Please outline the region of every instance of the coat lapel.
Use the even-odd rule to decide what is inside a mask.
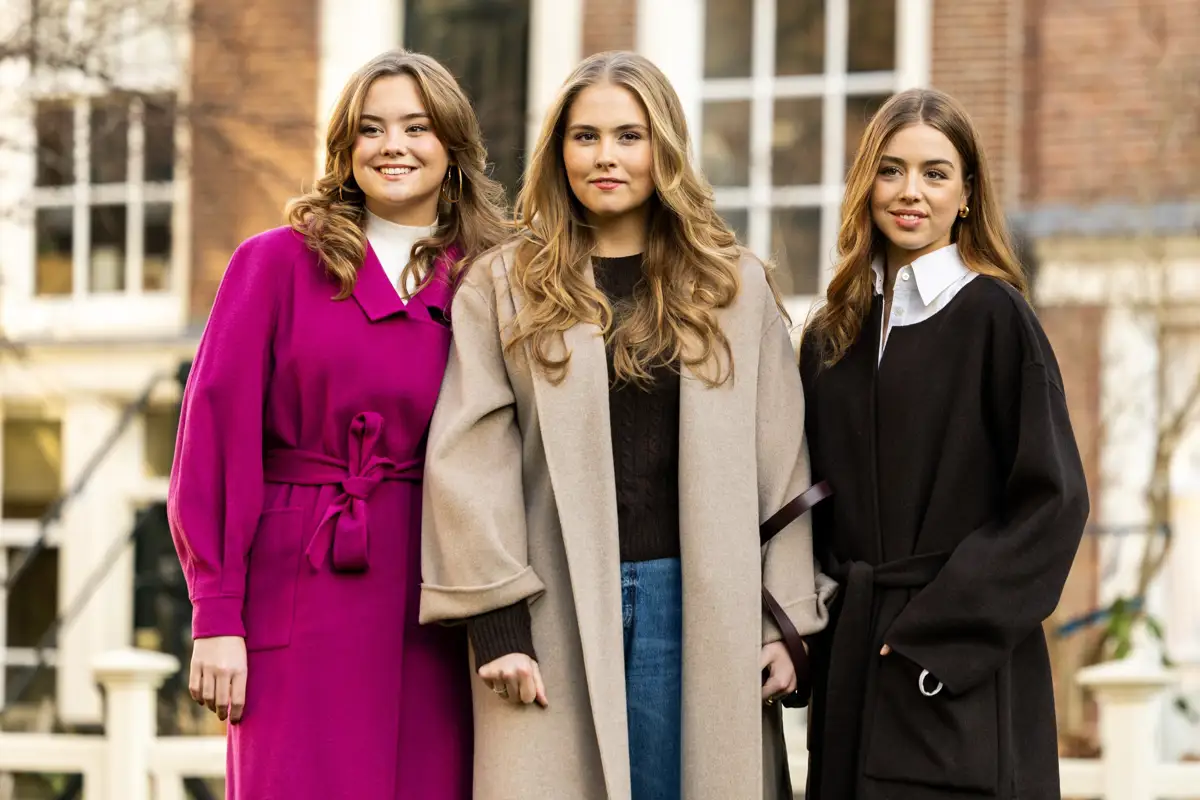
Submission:
[[[758,510],[754,452],[747,453],[747,444],[755,441],[755,418],[745,410],[754,408],[753,366],[735,363],[735,377],[728,383],[712,389],[686,367],[681,372],[679,454],[680,548],[684,596],[683,667],[684,797],[705,800],[735,796],[758,797],[752,788],[762,779],[762,763],[754,759],[729,759],[723,749],[732,741],[752,750],[760,749],[762,725],[757,666],[762,629],[745,621],[761,619],[759,583],[761,572],[757,526],[746,524],[746,509]],[[713,720],[721,720],[721,735],[711,735]],[[746,787],[745,794],[731,795],[732,787]]]
[[[878,352],[883,297],[876,296],[857,340],[838,363],[817,373],[813,413],[818,420],[838,419],[849,438],[839,457],[851,460],[855,485],[839,485],[837,491],[841,497],[859,495],[872,499],[857,506],[852,518],[859,522],[840,531],[836,543],[822,538],[820,546],[831,551],[820,550],[817,554],[822,560],[831,554],[841,560],[854,560],[877,564],[883,560],[876,496],[879,474],[876,455],[877,441],[877,408]]]
[[[455,288],[450,277],[452,266],[463,254],[457,246],[453,246],[448,249],[435,261],[434,274],[427,284],[417,292],[410,302],[409,311],[416,313],[419,309],[412,304],[419,304],[421,312],[438,322],[449,323],[450,310]]]
[[[596,729],[608,797],[617,800],[631,796],[624,682],[620,566],[615,480],[612,453],[607,360],[599,326],[578,323],[564,334],[563,342],[571,357],[567,375],[557,386],[536,367],[532,367],[534,392],[545,455],[558,510],[582,647],[589,699]],[[519,314],[524,300],[513,290],[513,305]],[[590,261],[585,268],[588,281],[595,282]]]
[[[375,322],[402,312],[407,313],[406,307],[395,288],[391,284],[372,247],[367,243],[364,256],[364,261],[358,273],[353,293],[354,298],[370,321]]]

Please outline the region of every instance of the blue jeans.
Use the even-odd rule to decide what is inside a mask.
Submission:
[[[659,559],[650,561],[621,563],[622,603],[629,745],[633,800],[679,800],[681,793],[681,767],[682,593],[680,560],[676,559]]]

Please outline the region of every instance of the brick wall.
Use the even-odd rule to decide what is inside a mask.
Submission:
[[[1001,196],[1011,202],[1019,188],[1019,109],[1021,81],[1021,0],[936,0],[934,7],[932,82],[935,87],[951,94],[966,106],[980,132],[993,176]]]
[[[585,0],[583,27],[582,56],[586,57],[595,53],[611,50],[634,50],[636,45],[637,0]]]
[[[1200,0],[935,0],[933,84],[962,100],[979,126],[992,166],[1009,207],[1033,207],[1056,204],[1086,205],[1113,201],[1152,203],[1200,198]]]
[[[1027,200],[1036,204],[1068,203],[1079,204],[1107,201],[1159,202],[1200,196],[1200,0],[1030,0],[1030,29],[1035,30],[1042,46],[1029,57],[1040,78],[1029,99],[1033,115],[1031,150],[1026,159]]]
[[[191,108],[188,112],[192,131],[192,271],[189,312],[193,322],[205,319],[232,250],[245,238],[281,224],[283,204],[313,180],[316,146],[317,6],[315,0],[255,0],[211,0],[196,4]]]

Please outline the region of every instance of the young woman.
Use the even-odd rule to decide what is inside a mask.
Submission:
[[[487,178],[480,129],[466,97],[445,68],[423,55],[392,51],[369,62],[346,84],[328,129],[326,175],[287,208],[290,225],[252,237],[235,252],[217,295],[185,392],[168,503],[172,531],[194,604],[191,695],[230,721],[227,790],[233,800],[325,800],[336,797],[459,800],[470,798],[471,733],[465,636],[456,631],[418,626],[421,486],[424,442],[451,342],[448,310],[459,264],[499,242],[504,230],[499,187]]]
[[[1010,249],[977,134],[962,106],[941,92],[913,90],[892,97],[870,122],[847,180],[837,269],[802,341],[801,360],[814,477],[829,481],[837,494],[813,513],[816,549],[825,569],[843,585],[828,629],[813,640],[814,694],[810,722],[810,800],[1060,797],[1051,674],[1041,624],[1057,605],[1088,515],[1087,488],[1053,351],[1024,296],[1025,278]]]
[[[471,271],[454,301],[455,342],[430,436],[425,503],[423,621],[468,620],[475,653],[476,800],[567,798],[574,800],[724,800],[764,796],[763,747],[763,702],[792,690],[794,667],[775,624],[762,615],[763,586],[778,599],[786,624],[808,634],[825,624],[806,518],[797,519],[760,550],[758,526],[809,487],[801,386],[783,316],[763,265],[740,249],[713,207],[711,191],[689,163],[687,129],[679,100],[662,73],[645,59],[627,52],[594,55],[575,69],[548,115],[519,199],[522,236]]]

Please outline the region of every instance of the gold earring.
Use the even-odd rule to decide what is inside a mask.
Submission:
[[[450,165],[442,186],[442,196],[445,201],[450,204],[455,204],[461,200],[463,196],[463,177],[461,168],[456,165]],[[452,172],[457,174],[458,182],[458,192],[456,196],[451,197],[449,192],[450,178]]]
[[[958,216],[964,219],[968,216],[969,212],[969,206],[965,205],[959,210]]]

